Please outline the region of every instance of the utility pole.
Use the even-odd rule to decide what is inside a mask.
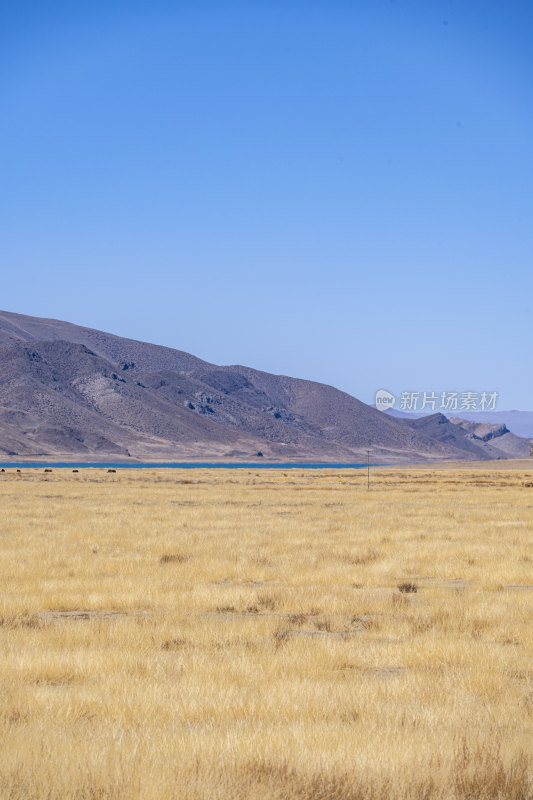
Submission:
[[[370,449],[367,449],[367,488],[369,491],[370,487]]]

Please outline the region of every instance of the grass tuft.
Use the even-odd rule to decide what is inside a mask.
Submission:
[[[418,587],[415,583],[409,582],[405,582],[398,584],[397,589],[402,593],[414,593],[418,592]]]
[[[176,563],[182,563],[186,562],[190,560],[190,556],[186,554],[180,553],[168,553],[160,556],[159,561],[161,565]]]

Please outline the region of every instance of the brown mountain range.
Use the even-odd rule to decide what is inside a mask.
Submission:
[[[438,415],[413,424],[393,418],[332,387],[315,382],[270,374],[242,366],[216,366],[179,350],[136,341],[65,322],[0,311],[0,458],[92,460],[257,460],[262,457],[270,460],[361,461],[370,447],[373,460],[394,461],[507,457],[509,453],[498,449],[496,436],[480,445],[471,431]]]

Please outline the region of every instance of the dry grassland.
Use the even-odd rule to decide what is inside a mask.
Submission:
[[[142,800],[269,798],[356,800],[533,798],[533,485],[533,463],[507,467],[378,469],[368,492],[365,472],[318,470],[119,470],[115,476],[102,470],[0,472],[0,797],[4,800]]]

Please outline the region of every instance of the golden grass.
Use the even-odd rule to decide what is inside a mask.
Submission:
[[[141,800],[267,798],[379,800],[533,798],[533,487],[533,464],[507,467],[375,469],[370,493],[363,472],[320,470],[123,470],[111,475],[102,470],[7,471],[0,475],[0,797],[4,800]]]

